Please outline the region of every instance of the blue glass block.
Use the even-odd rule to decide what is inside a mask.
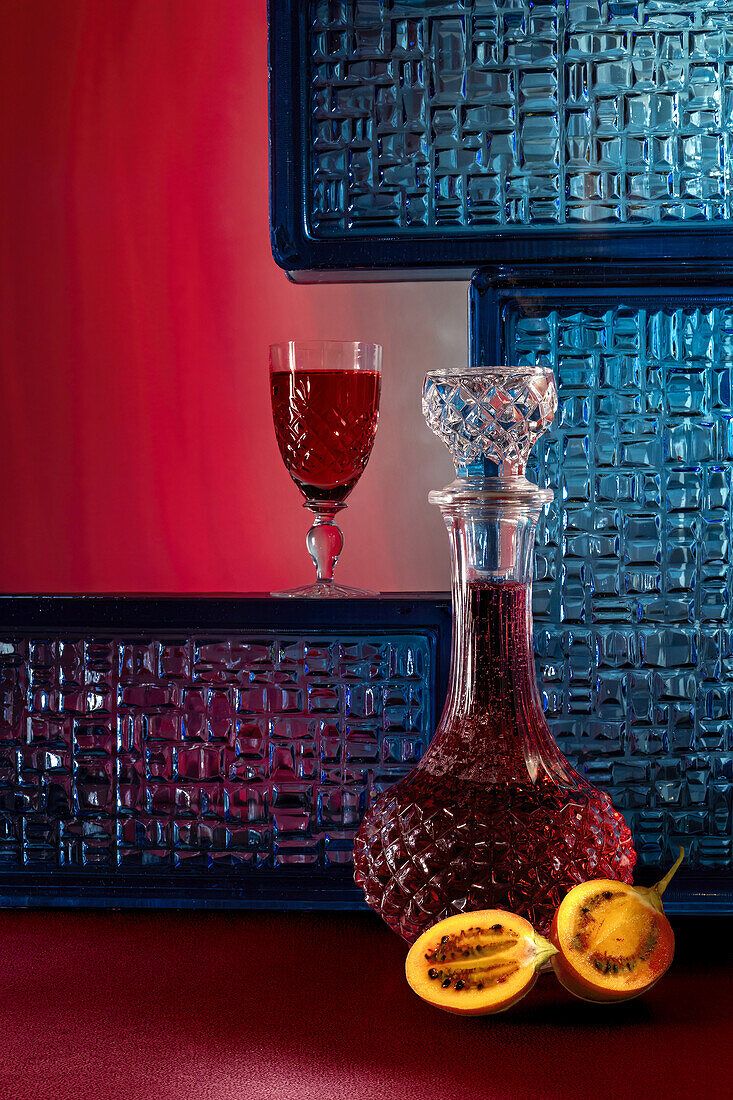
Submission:
[[[358,907],[363,903],[352,881],[352,842],[366,806],[367,792],[403,778],[419,759],[433,732],[446,686],[450,645],[450,604],[446,598],[407,597],[341,601],[214,599],[0,597],[0,904]]]
[[[537,661],[549,723],[568,758],[610,793],[634,832],[642,866],[670,863],[680,843],[687,848],[690,868],[724,877],[733,870],[733,721],[733,682],[730,554],[732,433],[733,283],[725,270],[681,274],[641,262],[632,271],[590,266],[559,268],[544,278],[521,268],[478,272],[470,288],[471,356],[474,364],[499,362],[552,367],[558,376],[560,407],[554,426],[535,447],[533,477],[556,490],[556,499],[538,526],[534,596]]]
[[[335,277],[350,271],[432,269],[462,277],[486,262],[548,261],[565,258],[713,258],[732,255],[731,151],[728,136],[733,116],[731,0],[636,0],[632,3],[519,0],[270,0],[271,227],[276,262],[300,278]]]
[[[408,596],[346,601],[281,601],[262,598],[0,597],[0,905],[228,908],[363,908],[352,878],[351,842],[364,812],[366,789],[396,782],[414,766],[431,738],[446,690],[450,650],[450,604],[447,597]],[[596,781],[608,786],[635,823],[637,847],[651,865],[660,856],[659,836],[692,838],[698,873],[681,872],[665,900],[669,912],[733,912],[733,876],[723,874],[731,860],[730,688],[720,677],[706,684],[699,735],[687,705],[669,698],[680,682],[651,668],[629,674],[624,632],[604,636],[602,688],[592,682],[593,657],[584,632],[549,629],[546,622],[536,633],[548,715],[565,746]],[[713,669],[731,660],[733,632],[726,629],[698,650]],[[645,719],[635,729],[632,753],[622,714],[626,703]],[[665,742],[652,701],[668,710],[667,726],[677,740]]]

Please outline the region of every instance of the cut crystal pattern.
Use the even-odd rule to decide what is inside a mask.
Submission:
[[[557,394],[554,378],[548,373],[519,370],[512,375],[503,370],[494,374],[487,368],[479,374],[458,370],[430,372],[426,377],[422,401],[423,414],[429,427],[448,447],[457,469],[484,460],[492,462],[507,473],[523,473],[531,450],[535,442],[551,423],[557,408]]]
[[[420,770],[383,795],[370,812],[369,829],[363,828],[355,842],[356,879],[369,903],[395,931],[411,942],[428,926],[455,913],[497,907],[520,913],[538,929],[547,933],[553,912],[569,889],[592,876],[629,880],[634,861],[631,840],[620,816],[613,813],[606,797],[588,798],[586,792],[569,793],[553,783],[509,787],[466,784],[464,780],[448,783]]]
[[[358,480],[369,460],[377,426],[379,394],[379,376],[368,372],[350,372],[340,380],[336,371],[320,371],[314,377],[307,371],[271,375],[273,380],[280,379],[277,391],[273,389],[273,417],[277,441],[285,465],[308,499],[318,499],[320,493],[340,501],[345,498]]]
[[[464,233],[523,226],[646,226],[730,221],[732,214],[730,129],[733,106],[733,4],[728,0],[638,0],[634,2],[534,0],[424,0],[372,0],[311,0],[309,7],[310,112],[309,222],[314,236],[402,234],[421,236],[449,229]]]

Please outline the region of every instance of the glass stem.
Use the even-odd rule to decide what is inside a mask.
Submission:
[[[306,545],[317,572],[317,582],[332,585],[334,568],[343,547],[343,535],[341,530],[334,522],[334,515],[344,507],[343,505],[309,503],[305,505],[313,512],[316,518],[306,537]]]

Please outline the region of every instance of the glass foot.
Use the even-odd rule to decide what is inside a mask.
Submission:
[[[307,598],[354,598],[376,596],[380,594],[374,591],[344,586],[330,582],[320,581],[315,583],[283,591],[270,592],[273,597]]]

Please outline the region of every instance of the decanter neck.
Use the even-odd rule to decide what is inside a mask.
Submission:
[[[556,771],[559,754],[545,723],[537,683],[533,653],[531,599],[535,525],[548,494],[527,482],[522,501],[494,481],[489,492],[478,492],[474,482],[472,500],[467,498],[468,486],[455,484],[437,495],[449,534],[451,550],[453,614],[452,656],[449,690],[440,724],[423,765],[436,774],[448,772],[479,781],[519,783],[536,780],[538,773]]]
[[[540,509],[537,503],[531,506],[483,500],[480,504],[453,501],[441,506],[450,539],[453,607],[453,630],[450,686],[447,707],[455,714],[467,715],[490,709],[506,695],[521,692],[527,701],[539,702],[532,653],[532,626],[531,595],[535,528]]]

